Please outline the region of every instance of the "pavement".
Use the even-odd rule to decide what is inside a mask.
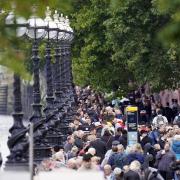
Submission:
[[[9,129],[12,125],[13,124],[13,120],[12,116],[4,115],[0,115],[0,151],[2,155],[3,161],[3,166],[0,168],[3,169],[5,161],[6,161],[6,158],[9,154],[9,150],[7,146],[7,142],[9,134]]]

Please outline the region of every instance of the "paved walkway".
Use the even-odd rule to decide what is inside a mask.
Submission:
[[[12,125],[13,124],[13,120],[12,116],[0,115],[0,151],[2,154],[3,160],[3,164],[6,160],[6,158],[9,153],[9,150],[7,146],[7,141],[9,133],[9,129]]]

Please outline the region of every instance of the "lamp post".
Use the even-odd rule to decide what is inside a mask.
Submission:
[[[68,131],[68,124],[63,121],[66,115],[66,111],[64,111],[63,106],[62,92],[61,81],[61,70],[62,72],[61,65],[61,56],[62,56],[61,52],[61,48],[60,43],[64,37],[64,33],[65,31],[62,20],[62,14],[60,19],[59,16],[59,15],[56,10],[54,16],[54,22],[57,24],[58,28],[59,31],[58,31],[56,39],[55,52],[55,61],[54,68],[55,74],[54,72],[55,78],[54,76],[55,92],[55,106],[57,109],[58,110],[54,113],[58,114],[59,120],[58,128],[60,129],[63,135],[62,140],[64,141],[66,138],[65,134],[66,135]]]
[[[59,106],[59,104],[61,100],[60,84],[60,71],[59,67],[60,63],[60,49],[58,41],[59,27],[59,15],[56,10],[54,16],[53,14],[54,21],[57,25],[58,29],[57,35],[55,41],[55,49],[54,47],[55,52],[54,59],[55,57],[54,70],[54,79],[55,95],[55,106],[58,110]]]
[[[66,38],[67,34],[69,34],[68,29],[66,27],[64,21],[65,23],[65,17],[64,19],[63,15],[62,13],[59,19],[59,20],[61,24],[61,30],[63,30],[64,31],[59,33],[60,35],[59,41],[60,49],[60,76],[61,98],[61,112],[67,112],[68,110],[69,105],[68,105],[67,101],[66,92],[67,88],[66,90],[66,68],[65,63],[66,59],[65,55],[66,56],[65,52]],[[67,123],[64,117],[63,122],[63,123]],[[66,115],[67,117],[67,114]]]
[[[55,38],[57,33],[57,26],[53,21],[50,16],[51,14],[51,12],[48,6],[46,11],[46,13],[45,11],[46,16],[44,20],[47,27],[47,33],[45,37],[46,41],[45,56],[45,61],[46,79],[46,110],[48,115],[52,114],[54,100],[54,96],[53,83],[52,75],[51,58],[52,60],[51,51],[51,45],[50,40]]]
[[[72,73],[71,56],[71,45],[74,35],[72,28],[70,26],[69,20],[67,16],[66,17],[64,21],[64,23],[65,29],[66,29],[68,33],[65,34],[64,49],[64,78],[65,82],[64,83],[64,87],[66,95],[65,94],[66,99],[66,103],[69,104],[68,114],[67,117],[67,121],[72,121],[72,117],[74,113],[74,108],[73,110],[75,103],[74,98],[74,94],[72,78]]]
[[[51,58],[52,60],[51,51],[51,41],[56,38],[58,30],[57,25],[52,19],[51,16],[51,12],[48,6],[45,15],[46,13],[46,16],[44,20],[47,27],[47,33],[45,37],[46,41],[45,55],[45,59],[46,79],[46,94],[47,92],[46,101],[46,107],[44,110],[44,112],[46,116],[46,122],[48,127],[48,131],[46,135],[47,140],[48,138],[48,143],[53,146],[54,145],[62,145],[62,141],[61,140],[62,134],[56,126],[57,126],[59,120],[54,114],[54,109],[55,111],[54,104],[54,93],[53,82],[52,67]]]
[[[33,110],[33,114],[31,118],[30,117],[30,121],[34,123],[38,122],[42,120],[42,114],[41,110],[42,106],[40,102],[41,102],[40,84],[39,75],[39,63],[40,59],[38,53],[39,53],[38,46],[38,40],[44,37],[45,35],[45,24],[43,20],[35,16],[32,16],[28,21],[29,27],[26,34],[31,39],[33,39],[32,52],[32,56],[31,58],[33,62],[33,81],[34,79],[33,86],[33,106],[32,104]]]
[[[33,81],[34,79],[33,86],[33,103],[32,105],[33,109],[33,113],[30,119],[30,122],[33,123],[34,131],[34,157],[35,161],[40,161],[44,158],[46,157],[50,157],[51,154],[50,147],[47,143],[47,140],[45,139],[45,135],[47,131],[47,127],[45,121],[45,120],[42,116],[42,111],[41,113],[42,108],[41,101],[40,84],[39,71],[39,65],[40,57],[39,59],[38,41],[42,39],[46,34],[46,30],[45,32],[46,27],[45,22],[40,18],[34,15],[33,14],[28,21],[29,26],[27,31],[26,34],[29,38],[33,40],[32,51],[32,57],[31,57],[33,64]]]
[[[14,97],[14,105],[13,107],[14,111],[12,115],[13,117],[13,124],[9,131],[10,132],[10,136],[8,137],[8,141],[7,143],[10,151],[10,155],[7,158],[6,165],[5,169],[8,170],[12,169],[15,167],[16,169],[21,168],[28,165],[28,144],[29,146],[27,135],[28,130],[23,124],[23,116],[21,98],[21,83],[20,76],[16,73],[14,73],[13,93]],[[20,37],[24,36],[27,29],[27,24],[25,19],[21,17],[16,18],[13,11],[11,12],[10,12],[6,18],[6,24],[7,28],[13,28],[16,32],[16,36]]]

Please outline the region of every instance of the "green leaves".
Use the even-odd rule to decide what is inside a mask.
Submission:
[[[143,84],[147,82],[152,85],[153,89],[158,90],[169,87],[172,87],[177,79],[174,70],[176,68],[169,60],[174,56],[172,51],[168,51],[169,47],[167,48],[163,47],[161,43],[157,39],[157,32],[168,23],[170,19],[168,15],[166,14],[159,13],[155,7],[155,1],[149,0],[128,0],[124,1],[118,0],[119,1],[114,0],[110,1],[106,0],[101,1],[95,0],[89,0],[77,10],[73,17],[74,21],[73,25],[77,33],[74,49],[75,56],[74,59],[74,71],[76,78],[75,77],[76,82],[84,85],[90,83],[94,88],[106,91],[127,92],[132,88],[128,86],[129,81],[139,85]]]

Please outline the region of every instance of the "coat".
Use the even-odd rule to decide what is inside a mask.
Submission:
[[[95,140],[90,143],[90,147],[92,147],[96,149],[96,156],[100,157],[101,158],[101,162],[102,161],[104,157],[107,150],[106,145],[101,139],[97,139]]]
[[[175,153],[177,161],[178,160],[180,160],[180,141],[175,141],[175,139],[172,143],[172,151]]]
[[[175,161],[176,158],[174,153],[171,151],[165,152],[165,154],[162,154],[162,151],[159,151],[156,156],[156,160],[158,161],[158,170],[163,171],[169,172],[171,171],[170,168],[170,164]]]
[[[124,180],[140,180],[141,179],[138,173],[131,170],[128,171],[128,172],[124,174]]]
[[[132,161],[136,160],[140,162],[142,165],[144,162],[144,155],[139,153],[131,153],[126,156],[124,161],[125,165],[129,165]]]
[[[101,139],[106,145],[107,150],[111,149],[112,145],[112,140],[113,142],[114,138],[113,136],[105,136],[105,135],[101,137]]]
[[[152,140],[148,135],[144,137],[141,141],[141,145],[144,150],[144,146],[148,143],[152,144]]]

